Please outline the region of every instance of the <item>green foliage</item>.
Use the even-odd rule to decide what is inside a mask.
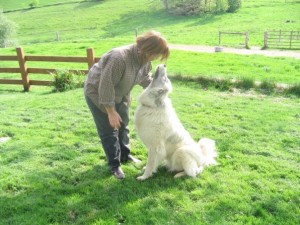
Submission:
[[[0,48],[6,47],[14,45],[15,41],[12,39],[15,33],[16,33],[17,25],[12,21],[8,19],[4,16],[2,12],[0,12]]]
[[[33,0],[29,5],[30,8],[35,8],[39,6],[39,0]]]
[[[229,6],[229,0],[212,0],[208,1],[202,0],[164,0],[163,3],[167,11],[171,12],[172,14],[179,15],[195,15],[204,14],[209,13],[207,14],[215,13],[215,14],[219,13],[223,13],[227,11]]]
[[[276,83],[268,80],[264,80],[264,82],[263,80],[259,86],[259,87],[262,91],[263,89],[265,94],[270,94],[274,92],[276,88]]]
[[[223,13],[227,11],[228,7],[228,0],[216,0],[216,6],[214,11],[216,12],[214,13]]]
[[[228,0],[228,7],[227,12],[232,13],[236,12],[237,10],[241,8],[242,4],[242,0]]]
[[[239,80],[236,83],[236,87],[239,88],[243,89],[248,90],[255,87],[255,81],[253,79],[249,78],[243,78]]]
[[[180,1],[176,0],[178,1],[172,1],[172,4],[168,6],[168,11],[176,15],[182,15],[186,16],[191,15],[195,15],[199,14],[200,10],[200,0],[188,0]]]
[[[288,89],[287,87],[286,93],[289,94],[295,95],[299,97],[300,97],[300,84],[296,84],[294,85],[290,85]]]
[[[79,73],[77,74],[75,74],[67,70],[59,70],[52,74],[53,80],[54,91],[57,92],[63,92],[65,91],[83,87],[84,81],[84,75]]]

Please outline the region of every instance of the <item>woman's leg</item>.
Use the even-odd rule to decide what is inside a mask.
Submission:
[[[129,120],[129,112],[128,103],[126,102],[122,102],[118,104],[116,104],[116,109],[120,116],[121,116],[122,120],[121,126],[119,130],[119,137],[118,135],[121,152],[121,161],[124,162],[128,160],[128,157],[130,153],[130,146],[129,127],[128,128]]]
[[[119,130],[115,129],[111,127],[109,122],[108,115],[104,113],[86,96],[86,101],[93,116],[96,125],[97,131],[102,143],[103,148],[107,157],[109,166],[113,169],[119,167],[120,167],[121,153],[121,148],[119,140]]]

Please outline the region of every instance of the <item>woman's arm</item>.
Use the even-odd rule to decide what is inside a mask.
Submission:
[[[121,126],[122,119],[121,118],[117,111],[116,111],[114,106],[112,106],[106,105],[105,108],[107,112],[109,120],[109,122],[112,128],[117,129],[119,129]]]

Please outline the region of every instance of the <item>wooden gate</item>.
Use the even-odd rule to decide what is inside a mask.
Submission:
[[[264,48],[281,48],[296,49],[300,49],[300,31],[284,31],[280,30],[278,31],[268,31],[264,33]]]

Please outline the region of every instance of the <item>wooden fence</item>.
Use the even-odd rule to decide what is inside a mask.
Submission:
[[[244,36],[244,42],[243,46],[248,49],[249,47],[249,33],[247,32],[223,32],[219,31],[219,45],[221,45],[222,41],[222,35],[229,35],[240,36]]]
[[[278,31],[268,31],[264,33],[264,48],[283,48],[296,49],[300,49],[300,31],[284,31],[280,30]]]
[[[87,63],[87,68],[90,69],[94,63],[98,61],[100,58],[95,57],[93,48],[88,48],[86,51],[88,55],[84,57],[56,56],[33,56],[25,55],[23,48],[16,48],[17,56],[7,55],[0,55],[0,61],[18,61],[19,67],[17,68],[0,68],[0,73],[20,73],[22,79],[0,79],[0,84],[10,84],[23,85],[25,91],[29,91],[31,85],[47,86],[51,85],[52,81],[48,80],[31,80],[29,75],[30,73],[35,74],[48,74],[52,73],[56,71],[56,69],[50,68],[32,68],[28,67],[27,62],[29,61],[52,62],[58,62],[81,63]],[[89,70],[69,70],[70,72],[75,73],[87,73]]]

